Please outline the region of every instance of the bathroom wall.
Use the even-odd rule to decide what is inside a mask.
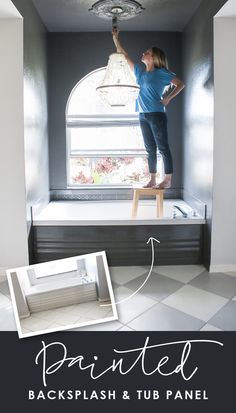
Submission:
[[[87,256],[86,255],[85,262],[87,274],[93,278],[96,282],[98,299],[101,301],[106,301],[110,299],[110,296],[107,281],[105,269],[104,265],[103,256],[99,255],[96,256],[92,254]]]
[[[230,46],[233,39],[236,39],[236,5],[234,0],[228,2],[233,8],[223,8],[221,14],[226,14],[223,9],[230,10],[235,17],[216,17],[214,27],[215,40],[214,55],[215,100],[215,119],[214,124],[215,128],[214,139],[214,157],[213,180],[213,203],[212,228],[211,271],[217,272],[236,271],[236,256],[235,251],[236,239],[236,215],[235,211],[236,203],[235,178],[236,174],[235,158],[236,150],[236,142],[235,135],[236,125],[235,106],[236,84],[235,79],[236,61],[236,57]]]
[[[213,152],[214,124],[213,61],[213,17],[227,0],[204,0],[185,29],[183,35],[183,66],[185,87],[184,102],[184,133],[183,174],[184,196],[185,200],[191,202],[195,199],[199,200],[205,204],[207,208],[207,225],[205,226],[204,243],[204,262],[207,267],[210,262],[211,238],[212,197],[213,185]]]
[[[26,298],[17,274],[16,272],[12,272],[9,277],[11,281],[13,290],[19,318],[25,318],[30,316],[30,313]]]
[[[13,0],[13,2],[23,17],[24,27],[24,134],[25,156],[25,177],[26,185],[27,213],[28,233],[30,229],[31,219],[31,207],[42,201],[48,201],[49,193],[49,173],[48,140],[48,122],[47,87],[47,32],[39,17],[31,1],[27,0]]]
[[[100,257],[99,254],[96,258],[97,264],[97,274],[98,272],[97,279],[97,285],[99,297],[100,301],[105,301],[110,300],[110,296],[108,286],[103,258],[100,254]]]
[[[23,105],[23,23],[20,15],[9,1],[4,0],[0,5],[0,54],[1,58],[0,71],[0,277],[4,277],[6,268],[27,264],[28,260],[26,213],[25,181],[24,166],[24,128]],[[9,14],[7,14],[7,8],[9,5]]]
[[[66,104],[72,89],[86,74],[96,69],[107,65],[109,54],[115,51],[113,41],[110,33],[106,32],[93,33],[49,33],[48,37],[49,45],[49,103],[50,133],[50,185],[51,189],[66,189],[67,184],[66,177],[66,139],[65,116]],[[139,62],[142,52],[152,45],[156,45],[164,49],[168,57],[170,69],[176,72],[179,77],[182,77],[181,33],[149,32],[135,33],[137,32],[121,32],[120,37],[122,43],[129,53],[133,60]],[[182,187],[182,96],[178,96],[168,107],[169,125],[169,135],[170,145],[173,153],[175,172],[173,185],[176,189]]]

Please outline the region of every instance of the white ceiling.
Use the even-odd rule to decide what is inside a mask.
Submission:
[[[47,29],[52,32],[76,32],[111,31],[111,22],[97,17],[87,10],[94,4],[96,0],[32,0]],[[120,22],[119,26],[121,30],[128,31],[182,31],[200,4],[202,0],[138,0],[145,9],[140,15],[130,20]]]

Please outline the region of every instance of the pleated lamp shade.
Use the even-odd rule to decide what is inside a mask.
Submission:
[[[130,103],[136,99],[139,93],[140,88],[137,84],[133,75],[130,69],[124,54],[120,53],[112,53],[109,57],[108,65],[102,84],[98,87],[96,89],[100,95],[101,99],[107,104],[111,106],[125,106]]]

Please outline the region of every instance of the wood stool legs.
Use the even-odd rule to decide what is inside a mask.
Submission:
[[[134,189],[133,201],[132,206],[132,218],[136,218],[137,214],[139,198],[140,194],[147,195],[155,195],[156,197],[156,212],[157,218],[162,218],[163,216],[163,198],[164,190],[152,188],[137,188],[139,189]]]
[[[138,205],[139,197],[139,191],[135,189],[134,192],[133,200],[132,209],[132,218],[136,218],[137,214]]]
[[[163,192],[162,190],[157,193],[159,194],[156,194],[156,198],[157,210],[157,218],[162,218],[163,216]]]

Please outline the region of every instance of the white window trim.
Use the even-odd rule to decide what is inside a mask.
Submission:
[[[124,189],[129,189],[133,187],[131,183],[117,185],[111,184],[102,185],[96,184],[72,184],[70,181],[70,159],[80,157],[78,156],[90,157],[94,157],[96,151],[97,157],[102,157],[102,155],[112,157],[146,157],[146,151],[142,149],[133,150],[133,149],[121,151],[119,150],[112,150],[109,154],[109,149],[105,151],[94,150],[74,151],[72,153],[71,146],[70,128],[99,127],[118,127],[120,128],[130,126],[139,126],[139,117],[138,113],[130,114],[110,114],[76,115],[68,115],[67,113],[68,105],[73,94],[79,83],[83,82],[84,80],[95,72],[106,69],[104,68],[99,68],[89,73],[77,83],[71,92],[67,104],[65,117],[66,119],[66,163],[67,185],[67,189],[84,189],[82,190],[91,189],[105,189],[109,190]]]

